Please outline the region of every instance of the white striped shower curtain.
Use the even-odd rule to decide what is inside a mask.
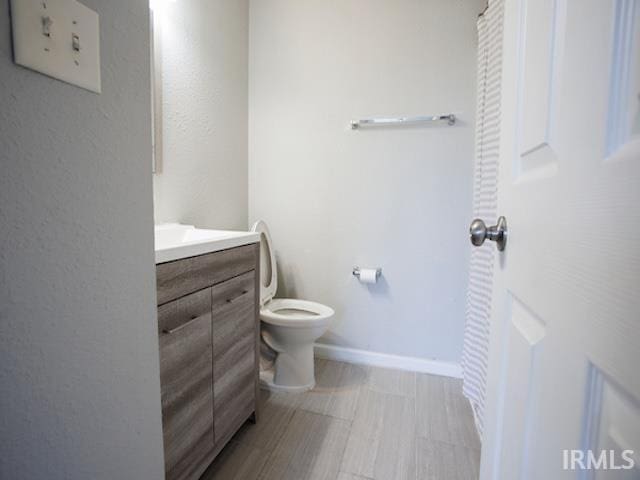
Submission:
[[[474,171],[473,218],[479,218],[492,223],[497,217],[497,193],[500,120],[500,102],[502,55],[503,0],[490,0],[487,10],[478,19],[478,82],[476,124],[476,154]],[[468,288],[465,331],[462,360],[464,394],[469,398],[473,408],[478,432],[482,438],[487,368],[488,364],[489,335],[492,285],[492,272],[495,249],[492,245],[471,249],[469,283]]]

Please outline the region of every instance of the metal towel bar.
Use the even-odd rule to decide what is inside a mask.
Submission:
[[[384,118],[375,118],[355,120],[351,121],[351,129],[357,129],[366,126],[376,126],[395,125],[412,124],[441,121],[447,121],[448,125],[453,126],[456,122],[456,115],[452,114],[425,116],[406,117]]]

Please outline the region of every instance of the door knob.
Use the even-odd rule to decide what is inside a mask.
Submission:
[[[474,219],[471,224],[469,230],[471,243],[475,246],[481,246],[487,238],[488,239],[496,242],[497,249],[502,252],[505,248],[507,239],[507,225],[505,217],[501,216],[495,226],[487,227],[483,220],[479,219]]]

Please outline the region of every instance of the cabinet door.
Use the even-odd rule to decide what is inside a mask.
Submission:
[[[208,288],[163,305],[158,308],[161,390],[166,478],[171,480],[198,478],[206,466],[203,462],[213,449],[213,392],[212,357],[211,289]]]
[[[229,280],[212,288],[213,340],[214,368],[214,410],[215,440],[216,444],[227,441],[229,436],[233,434],[255,409],[257,317],[256,319],[254,272],[252,271]]]

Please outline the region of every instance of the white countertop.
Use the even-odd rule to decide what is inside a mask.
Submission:
[[[157,264],[218,251],[259,242],[261,234],[252,232],[200,229],[191,225],[173,224],[163,224],[155,226],[155,260]]]

